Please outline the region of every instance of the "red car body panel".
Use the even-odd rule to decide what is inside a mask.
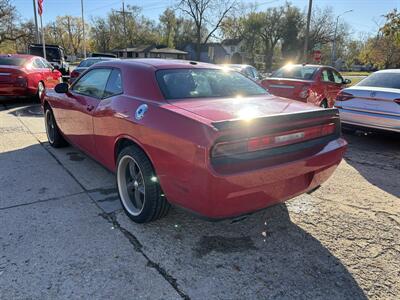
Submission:
[[[347,86],[343,83],[338,84],[338,83],[323,81],[321,75],[324,69],[334,70],[333,68],[325,66],[318,66],[318,70],[314,75],[312,79],[308,80],[285,78],[275,78],[273,77],[264,79],[261,83],[271,94],[282,97],[313,104],[317,106],[321,106],[322,102],[326,101],[329,107],[333,107],[337,94]],[[307,93],[302,94],[305,89]]]
[[[155,72],[160,69],[195,68],[219,68],[216,66],[207,64],[146,59],[99,63],[88,69],[103,68],[118,68],[122,74],[124,90],[122,94],[99,101],[70,91],[66,94],[59,94],[47,90],[42,105],[51,105],[58,125],[65,138],[94,158],[109,169],[115,172],[118,144],[125,139],[133,142],[143,149],[152,163],[163,191],[170,202],[209,218],[224,218],[251,212],[288,199],[317,187],[329,177],[340,162],[346,148],[346,142],[338,136],[332,137],[329,141],[287,153],[283,152],[273,156],[226,164],[216,164],[209,155],[218,139],[229,137],[234,138],[252,130],[252,120],[248,122],[237,118],[241,110],[250,107],[256,120],[268,121],[269,117],[278,117],[278,121],[267,126],[271,130],[279,130],[282,126],[287,127],[287,121],[279,122],[279,115],[284,114],[289,116],[303,113],[326,112],[311,105],[267,95],[240,99],[219,99],[165,100],[156,81]],[[290,124],[297,129],[312,123],[335,122],[339,125],[337,113],[333,115],[295,120]],[[135,119],[135,112],[141,104],[148,104],[148,111],[142,120]],[[243,125],[237,127],[238,122]]]
[[[38,89],[38,83],[43,81],[45,88],[54,88],[60,81],[62,74],[57,70],[53,70],[49,68],[35,68],[32,63],[36,59],[43,59],[39,57],[30,55],[23,55],[13,54],[8,57],[17,57],[27,60],[22,66],[4,65],[0,65],[0,96],[24,97],[28,96],[32,96],[36,94]]]

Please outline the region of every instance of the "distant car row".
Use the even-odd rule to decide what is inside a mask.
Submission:
[[[337,107],[340,111],[342,122],[349,128],[362,127],[400,132],[400,70],[394,70],[380,71],[375,73],[363,80],[354,87],[346,88],[351,81],[343,78],[341,74],[332,67],[317,65],[287,65],[274,72],[270,77],[263,79],[257,70],[249,65],[232,64],[223,66],[241,73],[264,87],[273,95],[313,104],[325,108]],[[7,96],[20,97],[24,96],[40,98],[45,88],[54,88],[56,84],[62,80],[62,74],[46,60],[41,57],[29,55],[0,55],[0,96]],[[107,61],[118,60],[117,58],[98,56],[85,59],[71,72],[70,79],[71,84],[85,71],[94,64]],[[31,51],[36,51],[37,46],[33,45]],[[53,57],[58,57],[55,49]]]

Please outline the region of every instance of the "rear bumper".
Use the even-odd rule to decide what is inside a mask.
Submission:
[[[15,97],[20,97],[31,96],[35,94],[35,91],[30,89],[26,87],[21,87],[10,85],[6,85],[0,84],[0,96]]]
[[[368,128],[381,130],[395,132],[400,132],[400,116],[373,113],[369,112],[351,110],[339,108],[340,118],[342,123],[355,126]]]
[[[312,190],[327,180],[332,174],[341,161],[347,146],[346,141],[340,138],[329,143],[317,153],[311,156],[287,163],[283,163],[275,166],[228,175],[220,175],[215,173],[212,169],[208,170],[208,174],[203,182],[201,190],[187,197],[186,203],[179,203],[186,208],[209,219],[220,219],[232,217],[256,211],[284,201],[306,192]]]

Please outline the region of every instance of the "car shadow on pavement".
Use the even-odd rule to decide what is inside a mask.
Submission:
[[[153,223],[142,225],[133,224],[121,211],[116,217],[121,227],[136,237],[147,256],[166,269],[188,295],[201,299],[292,299],[367,299],[364,293],[345,266],[316,238],[292,222],[286,204],[281,204],[253,214],[242,220],[238,219],[211,222],[200,219],[178,208],[173,208],[168,216]]]
[[[20,103],[18,104],[14,104],[11,106],[13,108],[9,113],[15,116],[20,117],[35,117],[39,118],[43,117],[43,112],[41,107],[40,104],[34,104],[30,103],[22,104],[24,103]],[[7,107],[11,107],[10,106],[7,105]]]
[[[345,158],[346,162],[356,169],[365,179],[375,186],[397,197],[400,197],[400,134],[380,133],[366,133],[358,131],[353,134],[345,134],[344,138],[348,141],[349,145]]]

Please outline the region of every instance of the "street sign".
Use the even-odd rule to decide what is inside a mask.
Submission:
[[[321,52],[320,50],[314,50],[313,53],[313,57],[314,61],[319,62],[320,62],[322,57]]]

